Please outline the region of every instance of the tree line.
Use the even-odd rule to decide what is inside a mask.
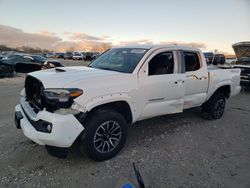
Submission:
[[[19,52],[34,53],[47,53],[52,51],[46,49],[34,48],[26,46],[17,47],[15,48],[9,47],[5,45],[0,45],[0,51],[15,51]]]

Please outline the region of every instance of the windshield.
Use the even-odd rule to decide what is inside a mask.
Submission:
[[[89,65],[89,67],[90,67],[109,70],[127,73],[132,73],[139,62],[144,55],[147,51],[146,49],[138,48],[114,48],[109,50],[100,56]]]

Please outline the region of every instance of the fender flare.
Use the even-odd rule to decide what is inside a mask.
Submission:
[[[222,82],[221,82],[217,85],[216,86],[216,87],[212,89],[209,95],[207,96],[206,101],[208,101],[214,94],[217,90],[224,86],[229,86],[230,88],[230,94],[231,92],[231,84],[232,84],[230,80],[226,80]]]
[[[109,94],[96,97],[93,98],[88,100],[88,101],[84,106],[85,111],[90,111],[96,107],[110,103],[115,102],[119,102],[123,101],[127,103],[131,111],[132,115],[132,120],[134,117],[133,113],[135,109],[135,104],[132,100],[131,96],[129,94],[125,93],[112,93],[114,94]]]

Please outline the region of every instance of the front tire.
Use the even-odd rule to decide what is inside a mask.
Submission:
[[[93,112],[87,120],[85,125],[85,129],[83,133],[80,137],[80,148],[81,152],[85,152],[92,160],[101,161],[109,159],[113,157],[118,154],[125,144],[127,137],[127,123],[124,117],[119,113],[113,110],[107,110],[103,109],[105,110],[100,110]]]
[[[203,105],[202,111],[202,114],[203,118],[211,120],[218,119],[219,119],[223,116],[225,109],[226,99],[224,94],[220,92],[216,93]]]

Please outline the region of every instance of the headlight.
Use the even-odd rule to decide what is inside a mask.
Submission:
[[[51,89],[46,89],[44,90],[44,94],[45,98],[46,98],[50,100],[58,100],[60,102],[68,102],[68,101],[80,96],[81,94],[82,96],[83,91],[81,89],[73,88],[62,89],[56,88],[49,88]]]

